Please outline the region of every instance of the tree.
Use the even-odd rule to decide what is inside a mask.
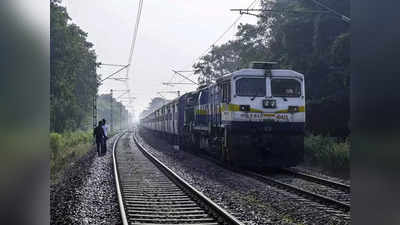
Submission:
[[[204,83],[208,80],[213,80],[225,74],[247,66],[252,61],[273,61],[278,62],[281,68],[287,68],[295,70],[304,74],[306,82],[307,117],[307,126],[310,131],[338,136],[346,136],[349,132],[348,126],[349,116],[349,97],[350,63],[349,52],[350,42],[349,25],[336,16],[330,13],[309,13],[305,11],[314,10],[325,10],[320,8],[311,1],[280,1],[262,1],[261,5],[263,9],[275,11],[265,11],[261,13],[257,25],[239,24],[236,39],[218,46],[213,46],[211,50],[197,62],[193,66],[195,73],[199,74],[199,82]],[[344,14],[349,16],[349,0],[325,0],[324,4]]]
[[[65,8],[57,4],[61,1],[53,0],[50,3],[51,20],[50,23],[50,45],[51,49],[50,56],[50,69],[51,73],[50,84],[50,127],[51,131],[62,132],[69,130],[82,129],[86,129],[90,127],[90,123],[92,108],[92,101],[97,92],[98,82],[99,78],[96,72],[97,65],[95,51],[92,49],[94,45],[86,40],[88,34],[83,31],[75,24],[69,22],[70,18],[67,13]]]
[[[124,105],[120,102],[118,102],[115,98],[111,98],[111,94],[103,94],[99,96],[98,95],[97,104],[97,111],[99,120],[104,119],[105,119],[108,124],[111,125],[111,121],[112,123],[113,129],[126,128],[128,125],[128,111]],[[112,113],[111,110],[111,103],[112,105]],[[111,118],[111,113],[112,115],[112,121]]]

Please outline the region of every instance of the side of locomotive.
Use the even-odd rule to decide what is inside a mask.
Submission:
[[[268,68],[268,64],[261,64],[262,68],[254,68],[242,69],[222,77],[213,84],[196,91],[188,93],[170,102],[146,117],[154,117],[156,122],[152,127],[145,121],[146,127],[155,131],[183,149],[199,151],[204,151],[225,162],[240,166],[257,168],[274,167],[287,167],[296,165],[303,160],[305,113],[305,99],[304,76],[292,70],[275,70]],[[171,109],[175,113],[170,113]]]

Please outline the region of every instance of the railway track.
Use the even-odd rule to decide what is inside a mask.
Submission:
[[[113,146],[113,157],[115,177],[120,208],[123,224],[145,225],[166,224],[181,224],[214,225],[222,224],[243,225],[238,220],[217,205],[201,193],[195,189],[148,152],[136,139],[132,133],[128,133],[118,136]],[[129,140],[132,145],[117,149],[119,138],[129,136]],[[135,144],[131,143],[131,137],[133,137]]]
[[[344,193],[338,193],[339,190],[329,190],[329,195],[334,195],[339,196],[346,199],[345,201],[341,200],[331,197],[326,194],[323,195],[318,192],[319,187],[313,184],[314,188],[306,189],[302,187],[292,184],[292,179],[294,178],[283,177],[279,175],[267,175],[250,171],[241,171],[241,173],[267,183],[278,188],[286,190],[295,194],[319,203],[347,212],[350,210],[350,206],[349,197],[350,193],[342,192]],[[295,174],[291,174],[296,177],[300,177],[300,179],[304,179],[308,181],[314,182],[318,184],[326,185],[331,187],[334,186],[334,188],[343,189],[343,187],[327,180],[321,178],[315,177],[309,178],[307,174],[303,174],[299,175]],[[350,191],[350,188],[347,190]]]
[[[194,152],[190,153],[213,162],[220,166],[230,170],[256,179],[267,184],[287,191],[310,200],[347,213],[350,209],[350,186],[344,184],[299,172],[289,169],[280,170],[278,173],[272,173],[256,172],[230,166],[224,164],[220,161],[208,155]],[[296,185],[296,183],[304,183],[300,186]],[[299,182],[293,182],[297,180]]]
[[[340,190],[346,193],[350,193],[350,185],[348,185],[338,182],[323,178],[315,176],[298,171],[291,169],[281,169],[281,172],[292,176],[306,180],[312,182],[320,184],[326,186],[336,189]]]

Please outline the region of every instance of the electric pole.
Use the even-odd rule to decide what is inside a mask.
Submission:
[[[127,68],[129,65],[109,64],[100,63],[100,66],[109,66],[120,67],[122,68],[118,70],[109,75],[105,78],[100,81],[97,85],[97,87],[101,86],[104,81],[108,79],[112,79],[118,81],[126,81],[126,79],[124,78],[111,78],[115,75],[119,73],[123,70]],[[93,123],[93,127],[94,129],[97,125],[97,93],[96,93],[93,99],[93,105],[92,109],[93,109],[92,115]]]
[[[113,128],[113,91],[111,88],[110,93],[111,91],[110,98],[110,132],[112,132]]]
[[[98,94],[94,95],[93,100],[93,115],[92,113],[93,117],[93,128],[96,128],[97,124],[97,95]]]

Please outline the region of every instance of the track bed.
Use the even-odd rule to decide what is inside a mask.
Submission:
[[[204,201],[203,196],[199,196],[193,188],[188,186],[167,169],[165,168],[149,155],[144,152],[146,150],[132,142],[132,133],[128,133],[122,137],[121,142],[115,152],[115,157],[117,165],[118,174],[124,213],[128,224],[196,224],[208,225],[227,224],[241,224],[228,214],[211,202]]]

